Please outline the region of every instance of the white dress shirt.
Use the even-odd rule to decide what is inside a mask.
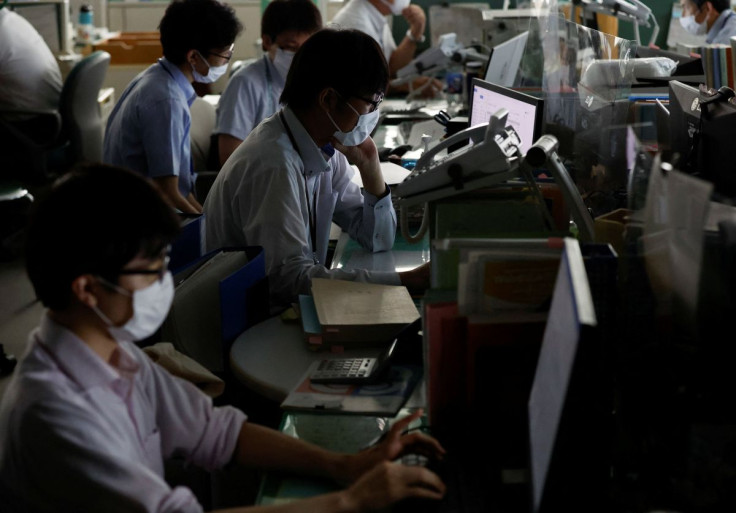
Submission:
[[[392,53],[397,47],[386,16],[382,14],[367,0],[350,0],[345,6],[340,9],[333,19],[330,24],[337,28],[352,29],[357,29],[369,35],[378,42],[384,53],[387,63]]]
[[[0,9],[0,108],[7,108],[31,110],[58,109],[62,83],[61,73],[57,61],[43,39],[33,26],[23,17],[7,8]]]
[[[329,159],[316,144],[291,110],[287,107],[281,111],[293,135],[297,148],[292,143],[278,113],[259,124],[236,150],[219,173],[205,201],[206,243],[209,250],[230,246],[258,245],[264,247],[272,307],[283,306],[295,301],[299,294],[310,294],[311,278],[321,277],[399,285],[398,273],[360,270],[327,269],[324,265],[328,248],[330,227],[333,221],[370,252],[392,249],[396,227],[396,215],[391,202],[390,194],[380,199],[364,191],[351,181],[354,172],[343,154],[336,151]]]
[[[3,511],[73,512],[201,512],[202,508],[191,491],[184,487],[171,488],[164,480],[164,459],[178,457],[209,470],[221,468],[231,460],[245,415],[232,407],[214,408],[210,399],[192,384],[175,377],[154,363],[137,347],[131,343],[120,344],[113,356],[113,365],[106,363],[72,332],[44,316],[40,327],[31,334],[27,353],[19,365],[0,403],[0,493]]]

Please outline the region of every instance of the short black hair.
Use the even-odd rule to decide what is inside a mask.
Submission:
[[[119,271],[135,257],[156,258],[173,241],[179,232],[180,220],[152,181],[133,171],[102,164],[88,164],[77,167],[56,181],[46,197],[34,205],[26,236],[26,269],[39,300],[51,310],[63,310],[71,304],[71,283],[82,274],[93,274],[101,276],[112,283],[117,283]]]
[[[692,0],[699,9],[707,2],[710,2],[713,6],[715,10],[719,13],[723,12],[725,9],[730,8],[730,0]]]
[[[226,47],[233,43],[243,28],[232,7],[217,0],[173,0],[166,9],[165,13],[159,25],[160,37],[164,56],[174,64],[179,65],[186,61],[186,52],[195,49],[204,55],[211,50]]]
[[[283,32],[290,31],[296,31],[302,33],[313,33],[322,28],[322,20],[321,13],[312,0],[272,0],[268,5],[264,11],[261,20],[261,36],[266,35],[270,37],[272,42],[275,41],[276,37]]]
[[[284,104],[299,109],[308,107],[315,101],[322,90],[329,87],[334,88],[344,99],[353,96],[369,97],[375,94],[385,93],[388,83],[389,72],[385,57],[378,43],[370,36],[360,31],[352,29],[324,28],[315,33],[300,47],[293,59],[280,100]]]

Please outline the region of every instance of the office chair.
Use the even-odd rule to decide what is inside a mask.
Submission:
[[[103,51],[96,51],[82,59],[71,71],[66,79],[61,93],[60,104],[60,111],[62,119],[62,136],[68,139],[70,146],[70,164],[81,162],[98,162],[102,160],[103,137],[103,124],[98,102],[99,92],[103,84],[110,61],[110,54]]]
[[[4,155],[9,156],[3,178],[9,177],[31,184],[45,183],[52,177],[49,168],[56,172],[63,172],[73,164],[83,161],[100,161],[102,156],[103,126],[97,98],[110,62],[110,56],[107,52],[97,51],[87,56],[75,65],[63,83],[58,110],[25,111],[6,109],[0,111],[0,144]],[[27,116],[23,121],[18,121],[18,113]]]

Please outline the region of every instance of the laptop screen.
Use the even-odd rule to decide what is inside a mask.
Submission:
[[[541,135],[541,125],[543,105],[543,100],[534,97],[508,88],[477,79],[473,79],[471,96],[469,126],[472,127],[482,123],[488,123],[492,115],[502,108],[507,109],[509,113],[508,122],[515,130],[521,139],[521,151],[525,154]]]

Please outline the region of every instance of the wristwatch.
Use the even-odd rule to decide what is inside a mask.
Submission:
[[[421,43],[425,42],[426,38],[427,37],[423,34],[418,39],[413,36],[410,28],[406,33],[406,37],[411,41],[415,43]]]

